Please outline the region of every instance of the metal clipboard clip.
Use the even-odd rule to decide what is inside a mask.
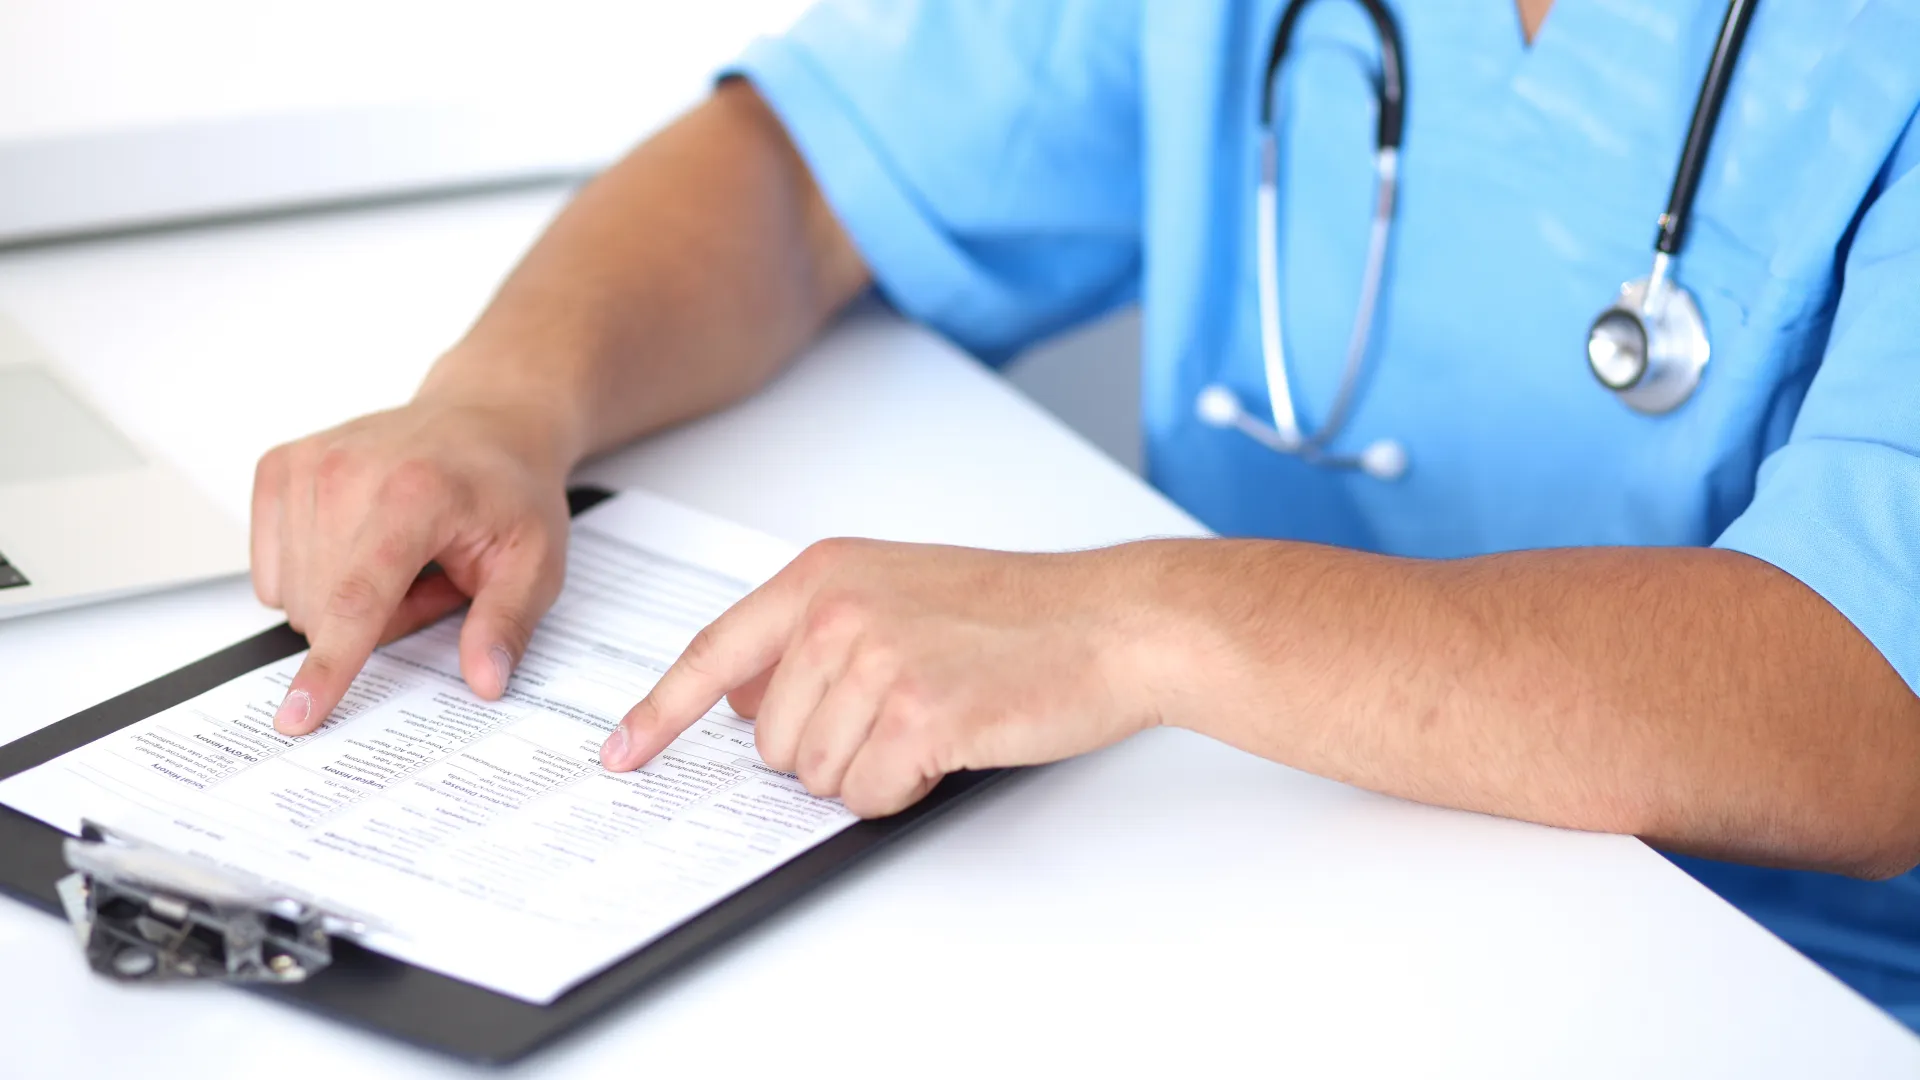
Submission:
[[[185,979],[287,984],[300,982],[331,964],[334,935],[365,931],[364,923],[329,914],[309,901],[255,877],[116,834],[92,822],[83,822],[81,838],[66,840],[63,851],[71,873],[56,884],[59,895],[92,970],[123,982],[155,982]]]

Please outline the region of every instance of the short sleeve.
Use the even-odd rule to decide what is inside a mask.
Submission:
[[[1032,342],[1136,298],[1140,273],[1141,189],[1137,0],[829,0],[810,9],[786,35],[754,43],[727,73],[746,77],[779,116],[887,298],[899,309],[985,359],[1002,360]]]
[[[1920,138],[1910,129],[1887,171],[1888,180],[1861,218],[1843,267],[1843,284],[1826,349],[1786,444],[1769,456],[1760,470],[1752,504],[1723,533],[1716,546],[1742,551],[1780,567],[1814,589],[1853,623],[1916,691],[1920,693],[1920,166]]]

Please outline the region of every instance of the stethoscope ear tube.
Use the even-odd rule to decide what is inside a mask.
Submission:
[[[1375,160],[1376,198],[1360,292],[1338,391],[1319,430],[1306,433],[1300,422],[1287,368],[1280,253],[1281,235],[1278,204],[1279,142],[1275,119],[1276,82],[1301,14],[1313,0],[1293,0],[1282,16],[1270,54],[1260,105],[1262,125],[1255,204],[1256,266],[1260,346],[1272,417],[1271,429],[1246,414],[1235,397],[1231,412],[1199,402],[1201,418],[1218,417],[1220,426],[1236,427],[1274,450],[1330,467],[1356,468],[1386,480],[1405,473],[1405,449],[1395,440],[1382,440],[1360,455],[1336,455],[1328,449],[1344,428],[1354,402],[1368,353],[1383,288],[1397,201],[1399,145],[1404,126],[1405,86],[1402,45],[1396,21],[1381,0],[1362,0],[1381,38],[1380,76],[1375,83],[1378,124]]]
[[[1307,434],[1300,424],[1287,369],[1280,272],[1276,141],[1270,134],[1263,140],[1261,174],[1256,200],[1256,269],[1261,350],[1275,433],[1289,452],[1323,453],[1344,429],[1362,376],[1383,289],[1397,198],[1398,154],[1390,147],[1376,154],[1376,200],[1360,290],[1338,391],[1319,430]]]
[[[1401,145],[1404,126],[1406,91],[1404,59],[1405,50],[1397,20],[1383,0],[1359,0],[1374,25],[1380,44],[1381,59],[1376,91],[1378,110],[1377,117],[1376,150],[1398,149]],[[1263,78],[1259,109],[1259,124],[1264,131],[1272,133],[1274,118],[1274,93],[1279,73],[1291,49],[1294,33],[1301,17],[1313,0],[1292,0],[1284,11],[1271,43]]]

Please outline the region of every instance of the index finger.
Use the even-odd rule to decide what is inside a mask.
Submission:
[[[644,698],[629,711],[602,748],[602,763],[612,771],[630,771],[651,760],[730,692],[761,674],[779,659],[803,606],[803,590],[789,568],[740,600],[699,633]]]
[[[380,640],[419,572],[434,554],[430,549],[430,523],[403,515],[397,518],[378,517],[363,528],[351,549],[341,577],[329,587],[308,637],[310,648],[274,718],[274,726],[281,734],[299,736],[320,727],[338,704]]]

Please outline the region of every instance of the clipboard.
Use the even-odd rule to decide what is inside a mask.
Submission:
[[[541,1007],[370,951],[348,940],[334,940],[332,964],[304,982],[282,986],[249,984],[246,989],[363,1029],[475,1063],[497,1066],[517,1061],[657,983],[774,914],[820,884],[1008,773],[1007,769],[950,775],[919,803],[893,818],[860,821],[791,859]],[[303,637],[284,623],[0,748],[0,780],[18,774],[308,646]],[[0,805],[0,890],[53,914],[63,911],[54,883],[69,872],[61,846],[69,834]],[[569,490],[570,513],[577,514],[613,495],[602,488]]]

